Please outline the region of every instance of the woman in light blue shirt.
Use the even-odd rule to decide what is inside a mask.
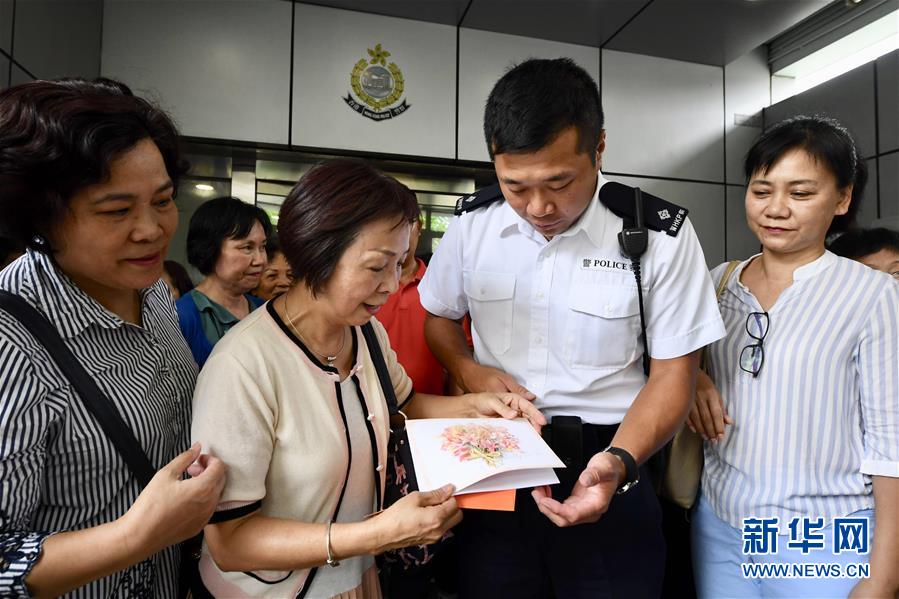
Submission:
[[[899,588],[899,391],[899,287],[886,275],[824,250],[827,233],[847,229],[857,211],[866,179],[865,164],[847,131],[829,118],[796,117],[773,126],[757,140],[745,159],[747,224],[762,244],[762,252],[739,265],[727,281],[719,301],[728,336],[708,347],[709,376],[701,376],[689,424],[706,438],[702,492],[692,525],[697,593],[702,597],[894,596]],[[725,264],[712,271],[716,283],[724,276]]]

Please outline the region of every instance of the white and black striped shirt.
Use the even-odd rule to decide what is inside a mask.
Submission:
[[[764,339],[764,364],[757,377],[740,369],[741,348],[755,342],[745,330],[748,314],[763,311],[755,297],[738,279],[748,260],[735,269],[722,294],[719,304],[728,335],[708,347],[710,372],[735,423],[717,444],[705,442],[705,464],[702,483],[703,493],[719,517],[740,530],[743,518],[778,517],[783,528],[793,517],[823,517],[826,521],[874,506],[870,476],[899,477],[899,285],[887,275],[826,251],[820,258],[794,271],[794,281],[769,310],[768,332]],[[716,284],[721,279],[725,264],[712,271]]]
[[[122,458],[47,353],[17,320],[0,310],[0,596],[28,595],[24,579],[39,557],[44,538],[55,532],[82,529],[113,521],[125,513],[139,494],[139,486]],[[141,326],[127,323],[101,306],[61,273],[46,255],[30,251],[0,273],[0,288],[20,295],[46,315],[103,392],[111,399],[155,466],[162,467],[188,446],[191,398],[197,368],[180,331],[172,299],[163,281],[142,291]],[[141,563],[69,593],[71,597],[173,597],[177,591],[178,548],[170,548]]]

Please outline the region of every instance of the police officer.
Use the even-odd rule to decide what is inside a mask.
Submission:
[[[683,423],[692,399],[699,349],[725,335],[701,248],[685,210],[656,198],[645,206],[647,223],[659,232],[650,232],[640,271],[645,302],[645,322],[651,369],[647,379],[642,364],[640,301],[632,262],[622,254],[617,235],[634,215],[605,205],[602,190],[624,187],[607,181],[600,172],[605,144],[602,109],[596,82],[570,59],[545,60],[531,59],[510,70],[495,84],[486,106],[484,131],[500,185],[460,200],[457,214],[433,257],[419,291],[427,312],[426,335],[433,352],[466,391],[515,391],[532,398],[552,423],[544,435],[570,468],[561,472],[561,485],[518,492],[515,513],[470,511],[460,530],[460,597],[652,597],[660,594],[665,554],[658,501],[640,465],[665,443]],[[474,356],[468,349],[460,321],[467,312],[471,315]]]

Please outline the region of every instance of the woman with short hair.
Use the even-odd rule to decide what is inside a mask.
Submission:
[[[171,296],[160,278],[164,259],[179,217],[173,196],[185,167],[180,157],[177,132],[168,116],[118,83],[64,80],[33,82],[0,91],[0,220],[9,234],[28,247],[26,254],[0,273],[0,289],[18,295],[46,317],[134,435],[152,465],[161,468],[144,489],[47,350],[20,321],[0,309],[0,596],[172,597],[178,592],[179,542],[196,534],[210,517],[224,482],[224,465],[188,444],[191,394],[197,371],[180,333]],[[190,471],[199,476],[182,481],[186,469],[199,458]]]
[[[187,239],[187,260],[204,275],[204,279],[177,302],[180,326],[198,366],[202,368],[214,345],[236,324],[264,302],[250,293],[258,285],[267,262],[266,243],[272,232],[268,216],[262,209],[233,197],[220,197],[203,203],[191,217]]]
[[[899,288],[888,275],[824,250],[827,234],[848,228],[857,212],[866,180],[865,162],[848,132],[832,119],[797,117],[771,126],[751,147],[744,162],[747,184],[745,203],[747,223],[762,245],[762,252],[740,263],[726,282],[719,303],[728,336],[708,346],[709,376],[700,375],[689,423],[706,438],[701,497],[693,520],[693,549],[698,594],[702,597],[889,597],[899,590],[899,371]],[[749,566],[775,567],[789,574],[767,576]],[[839,519],[856,518],[856,529],[846,530]],[[723,278],[727,264],[712,271],[716,283]],[[870,577],[859,577],[859,567],[870,565]],[[794,576],[796,570],[817,572],[817,576]]]
[[[485,393],[446,397],[416,393],[390,346],[384,328],[373,318],[396,289],[416,211],[415,195],[399,182],[359,161],[335,161],[314,167],[304,175],[285,200],[279,218],[279,240],[297,279],[292,288],[240,322],[214,349],[201,374],[194,397],[193,436],[229,465],[228,481],[214,525],[209,525],[200,566],[202,581],[214,596],[232,596],[378,598],[380,594],[373,556],[388,549],[436,541],[462,518],[449,486],[426,493],[414,492],[382,511],[386,470],[389,415],[384,392],[360,327],[371,321],[400,406],[409,418],[502,416],[512,418],[523,414],[538,426],[546,422],[533,405],[518,395]]]

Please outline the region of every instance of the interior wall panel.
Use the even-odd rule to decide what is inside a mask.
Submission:
[[[743,185],[745,178],[743,172],[743,161],[748,150],[762,131],[762,110],[770,104],[769,71],[767,61],[767,53],[764,48],[759,48],[724,67],[725,87],[726,182]]]
[[[717,182],[724,182],[724,146],[723,131],[724,115],[722,68],[613,51],[602,50],[602,85],[607,137],[604,167],[611,171]]]
[[[123,80],[141,95],[156,99],[173,114],[185,135],[211,138],[287,144],[288,139],[291,13],[291,3],[277,0],[232,0],[225,2],[214,0],[106,0],[103,33],[102,74]]]
[[[15,64],[13,64],[10,75],[10,87],[30,82],[34,80],[28,73]]]
[[[569,57],[582,67],[599,83],[599,49],[591,47],[550,41],[505,34],[462,28],[460,32],[459,105],[459,159],[488,161],[489,157],[483,131],[483,118],[486,101],[495,83],[509,68],[529,58],[550,58]]]
[[[296,4],[294,48],[293,144],[298,145],[455,159],[456,73],[456,27],[309,5]],[[344,98],[359,99],[352,87],[351,75],[358,60],[371,61],[370,51],[378,45],[389,53],[384,66],[395,65],[403,79],[404,91],[398,102],[406,101],[409,109],[393,118],[374,120],[358,113],[345,102]]]
[[[882,153],[899,149],[899,49],[881,57],[876,61],[877,71],[879,146],[878,151]]]
[[[871,159],[867,161],[868,173],[868,180],[856,219],[859,225],[865,227],[871,226],[878,218],[878,176],[879,176],[876,159]]]
[[[9,54],[11,53],[11,47],[13,27],[13,13],[14,5],[13,0],[0,0],[0,49]]]
[[[8,87],[9,81],[9,61],[4,55],[0,54],[0,89],[4,89]]]
[[[899,151],[879,157],[880,207],[880,218],[884,225],[899,230]]]
[[[103,19],[103,0],[16,0],[15,11],[13,59],[39,78],[80,77],[93,78],[98,76],[100,71],[101,31]],[[141,35],[147,37],[145,30]]]

